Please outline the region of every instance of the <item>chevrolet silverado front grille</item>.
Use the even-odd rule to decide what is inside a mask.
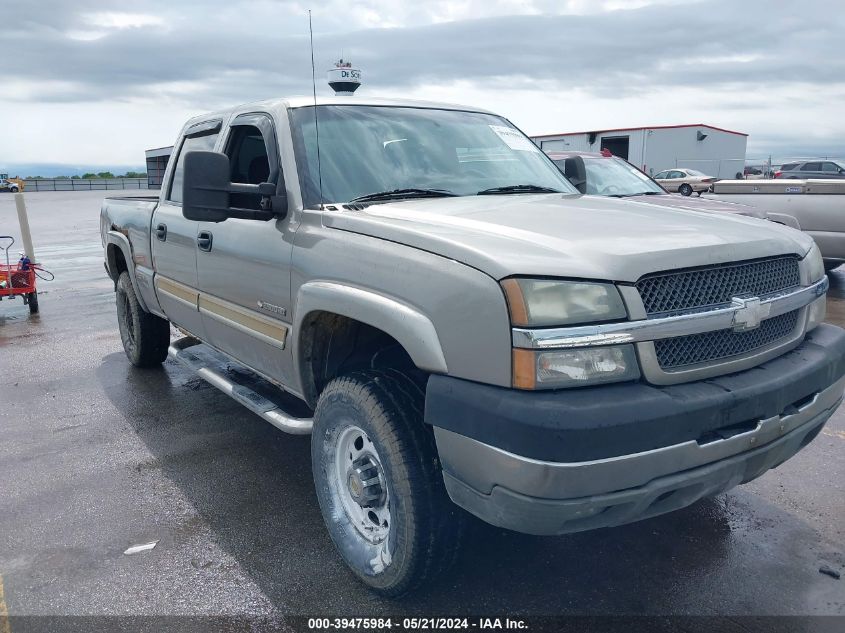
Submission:
[[[730,304],[732,297],[743,296],[763,297],[796,288],[800,285],[799,262],[797,256],[784,256],[773,258],[733,263],[682,271],[652,274],[642,278],[636,283],[646,311],[649,316],[687,312]]]
[[[761,322],[760,327],[748,331],[736,332],[731,329],[720,330],[655,341],[655,350],[660,368],[669,371],[699,363],[716,361],[754,352],[790,335],[794,332],[798,322],[799,310],[795,310]]]
[[[651,274],[640,279],[636,285],[649,318],[700,312],[730,306],[734,297],[755,297],[766,298],[792,291],[800,286],[799,258],[788,255],[770,258],[738,262],[695,269]],[[799,322],[800,309],[764,320],[756,329],[735,332],[732,328],[654,341],[654,351],[658,365],[663,372],[678,371],[687,367],[721,363],[751,355],[756,351],[792,339]]]

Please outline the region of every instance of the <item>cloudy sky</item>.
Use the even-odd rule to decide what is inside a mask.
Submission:
[[[3,67],[0,93],[0,164],[45,163],[142,165],[144,149],[171,144],[185,118],[207,110],[275,96],[311,93],[307,9],[313,10],[319,92],[329,94],[324,71],[342,54],[363,70],[364,84],[358,94],[442,100],[483,106],[505,115],[529,134],[621,127],[702,122],[750,133],[748,157],[826,155],[845,156],[845,0],[788,1],[656,0],[387,0],[290,2],[282,0],[73,0],[0,0],[0,48]]]

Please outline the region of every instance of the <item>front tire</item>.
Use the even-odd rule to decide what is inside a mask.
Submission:
[[[137,367],[151,367],[159,365],[166,359],[170,338],[170,329],[168,321],[144,311],[138,300],[128,272],[124,271],[120,274],[116,286],[116,298],[119,329],[125,353],[130,362]]]
[[[423,422],[424,393],[409,378],[394,370],[383,371],[367,370],[332,379],[321,394],[315,411],[312,441],[312,467],[319,504],[332,541],[343,559],[359,580],[378,594],[395,597],[409,592],[446,569],[455,560],[467,516],[449,500],[443,481],[432,432]]]
[[[691,195],[693,191],[692,186],[687,183],[683,183],[679,188],[679,193],[684,196],[689,196]]]

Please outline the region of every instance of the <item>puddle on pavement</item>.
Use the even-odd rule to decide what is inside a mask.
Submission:
[[[7,322],[21,320],[25,315],[10,314],[8,315],[0,314],[0,325],[3,325]]]

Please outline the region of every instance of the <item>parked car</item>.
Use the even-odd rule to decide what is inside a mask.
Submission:
[[[13,181],[6,179],[0,179],[0,191],[4,191],[9,192],[16,193],[20,191],[20,185]]]
[[[824,180],[800,180],[790,179],[788,183],[781,180],[731,181],[723,180],[714,184],[714,192],[718,200],[730,203],[739,203],[746,207],[755,207],[766,212],[769,219],[805,232],[813,238],[821,251],[826,270],[831,270],[845,263],[845,212],[845,180],[834,181]]]
[[[346,565],[376,593],[402,595],[448,566],[455,556],[467,511],[496,526],[533,534],[560,534],[628,523],[677,509],[751,480],[788,459],[817,436],[845,392],[845,330],[822,323],[828,281],[812,238],[779,225],[734,215],[689,213],[612,198],[581,195],[529,138],[502,117],[481,109],[415,101],[334,97],[266,101],[192,118],[178,136],[159,197],[106,198],[100,223],[106,268],[115,285],[118,327],[127,359],[139,368],[159,365],[169,355],[284,432],[311,435],[311,470],[326,528]],[[171,324],[191,335],[170,343]]]
[[[607,152],[599,153],[570,151],[572,152],[546,152],[549,156],[567,178],[581,193],[622,198],[636,202],[652,204],[674,208],[709,212],[730,213],[763,219],[767,217],[765,211],[756,207],[704,198],[683,197],[676,194],[671,194],[649,176],[630,163]]]
[[[706,175],[694,169],[679,168],[660,171],[652,177],[670,192],[677,192],[685,196],[689,196],[694,192],[699,194],[710,190],[712,183],[718,179]]]
[[[793,179],[840,179],[845,178],[845,161],[833,160],[814,160],[810,161],[805,161],[785,163],[774,174],[774,178]]]

